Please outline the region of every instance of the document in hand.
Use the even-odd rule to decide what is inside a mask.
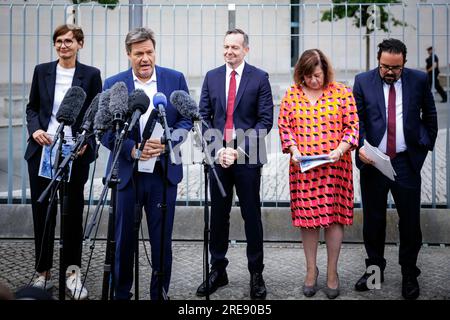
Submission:
[[[389,156],[383,153],[377,148],[371,145],[365,140],[363,145],[361,149],[365,150],[367,157],[374,162],[373,166],[375,167],[382,173],[391,180],[395,182],[395,176],[396,174],[392,166]]]
[[[50,155],[50,145],[45,145],[42,151],[39,169],[38,175],[45,178],[50,179],[56,174],[58,167],[55,167],[56,155],[58,148],[57,144],[53,148]],[[62,144],[61,152],[61,156],[58,166],[62,162],[65,157],[70,156],[71,150],[74,144],[73,138],[69,136],[64,136],[65,143]],[[72,160],[68,163],[69,167],[67,178],[67,182],[70,182],[71,171],[72,167]],[[49,134],[52,140],[55,139],[54,135]],[[61,175],[57,179],[59,182],[61,179]]]
[[[149,173],[153,173],[154,167],[156,163],[157,157],[153,157],[147,160],[139,160],[138,165],[138,171],[141,172]],[[157,122],[150,138],[151,139],[159,139],[163,136],[164,130],[162,126],[159,122]]]
[[[302,173],[313,168],[324,164],[327,163],[334,162],[329,158],[329,154],[325,154],[323,155],[305,156],[301,156],[301,157],[297,159],[300,161],[300,165],[301,171]]]

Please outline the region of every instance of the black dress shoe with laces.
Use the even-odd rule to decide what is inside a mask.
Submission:
[[[359,279],[355,285],[355,290],[358,291],[366,291],[370,290],[367,285],[367,283],[368,279],[374,274],[368,273],[364,273],[362,277]],[[383,283],[384,281],[384,275],[382,271],[380,277],[380,282]]]
[[[252,275],[251,273],[250,286],[250,295],[251,299],[261,299],[261,300],[266,298],[267,291],[266,290],[265,283],[263,278],[262,273],[253,273]]]
[[[228,284],[228,279],[226,271],[211,270],[210,274],[209,275],[209,294],[211,294],[215,292],[218,288],[224,286]],[[196,294],[196,295],[201,297],[206,296],[207,291],[206,288],[206,279],[198,288]]]
[[[414,300],[418,298],[420,294],[419,283],[418,285],[417,277],[408,275],[404,276],[403,275],[402,284],[402,294],[405,299],[410,300]]]

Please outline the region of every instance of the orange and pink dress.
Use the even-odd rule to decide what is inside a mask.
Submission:
[[[283,152],[289,153],[289,146],[297,146],[302,156],[318,155],[327,154],[337,148],[341,141],[351,144],[351,150],[357,147],[359,135],[359,124],[356,104],[351,89],[338,82],[331,82],[324,90],[323,94],[313,106],[302,90],[301,86],[294,85],[289,88],[281,102],[278,120],[279,133]],[[335,223],[350,226],[353,222],[353,206],[354,200],[351,151],[346,151],[338,161],[321,165],[302,173],[300,167],[291,161],[289,171],[291,209],[293,225],[297,227],[310,228],[327,227]]]

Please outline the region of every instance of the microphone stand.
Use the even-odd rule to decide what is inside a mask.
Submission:
[[[175,164],[175,159],[172,146],[172,142],[170,130],[166,119],[164,107],[159,107],[159,116],[164,130],[164,134],[162,139],[161,139],[164,144],[167,144],[168,148],[169,155],[168,156],[166,148],[165,152],[163,174],[163,186],[162,201],[160,205],[161,211],[161,219],[160,252],[160,269],[157,273],[158,285],[158,294],[159,300],[167,300],[167,296],[163,289],[164,277],[164,251],[165,245],[164,245],[166,224],[167,208],[167,199],[168,179],[168,175],[169,157],[170,156],[171,163]]]
[[[109,291],[114,292],[114,277],[110,276],[114,269],[115,244],[114,229],[115,206],[116,200],[116,191],[115,193],[116,186],[119,182],[117,178],[117,171],[115,163],[111,168],[111,171],[108,173],[107,178],[103,178],[104,186],[92,218],[85,231],[84,240],[91,242],[90,238],[94,227],[97,225],[97,218],[100,210],[106,202],[107,192],[111,187],[111,198],[109,210],[107,236],[107,244],[105,252],[103,283],[102,284],[102,300],[108,300],[108,294],[113,299],[113,295]],[[111,288],[110,285],[110,280],[111,282]]]
[[[49,191],[52,190],[50,200],[48,204],[45,225],[45,231],[51,233],[50,229],[51,213],[58,190],[60,191],[60,209],[61,213],[60,220],[60,229],[59,252],[60,256],[59,263],[59,290],[58,292],[59,300],[65,300],[65,289],[64,250],[65,220],[68,214],[67,175],[66,164],[64,167],[60,168],[47,187],[41,194],[38,200],[39,204],[44,202]],[[55,136],[57,140],[57,148],[55,156],[55,162],[53,166],[50,170],[52,176],[52,171],[59,167],[59,164],[62,152],[62,145],[64,141],[64,131],[60,129],[59,137]],[[49,150],[51,160],[54,143],[53,143]],[[43,241],[47,238],[45,234],[43,236]],[[56,180],[61,176],[60,181]],[[54,187],[55,181],[58,184]],[[60,187],[61,182],[64,184]],[[56,210],[54,214],[57,214]]]
[[[65,226],[65,222],[68,215],[68,205],[67,182],[67,170],[64,170],[61,177],[62,187],[60,187],[60,209],[61,213],[60,218],[60,241],[59,252],[60,256],[59,263],[59,300],[65,300],[65,271],[64,269],[65,265],[64,248]],[[62,146],[64,141],[64,132],[65,131],[61,130],[56,153],[55,160],[55,169],[58,165],[61,157],[62,151]]]
[[[111,171],[106,180],[105,185],[111,188],[111,199],[109,208],[108,223],[107,245],[106,250],[104,266],[104,270],[102,292],[102,300],[108,300],[108,289],[109,291],[109,299],[114,301],[115,279],[115,254],[116,250],[115,231],[115,226],[117,209],[118,193],[117,187],[120,182],[118,178],[118,160],[128,128],[128,123],[126,123],[120,134],[120,123],[116,121],[116,138],[114,150],[114,160],[111,167]]]
[[[209,300],[209,247],[208,249],[210,231],[209,226],[210,226],[209,219],[210,215],[209,211],[208,198],[208,193],[209,171],[211,170],[215,178],[222,197],[226,198],[226,193],[215,169],[214,163],[207,149],[207,143],[202,135],[202,131],[199,125],[199,121],[194,121],[193,129],[195,133],[200,139],[201,144],[201,148],[204,158],[202,162],[204,169],[204,179],[205,183],[204,188],[204,199],[205,197],[204,206],[204,239],[203,243],[204,249],[204,255],[203,259],[204,263],[203,267],[204,269],[204,276],[206,280],[206,294],[205,296],[206,300]]]
[[[170,159],[172,164],[175,164],[176,162],[173,149],[171,135],[170,129],[167,122],[166,114],[165,109],[163,106],[159,106],[158,110],[159,112],[160,120],[162,124],[164,131],[164,138],[168,145]]]
[[[138,165],[141,153],[144,145],[148,139],[141,139],[141,148],[138,147],[138,143],[136,142],[135,147],[135,151],[138,156],[134,159],[133,166],[133,176],[135,195],[135,207],[134,211],[135,215],[135,230],[134,228],[135,236],[135,253],[134,257],[135,261],[135,272],[134,277],[135,281],[135,300],[139,300],[139,230],[141,225],[143,212],[142,207],[139,201],[139,194],[138,190],[139,186],[138,179]],[[147,121],[151,121],[150,117]],[[138,141],[138,139],[134,140]]]
[[[114,274],[115,268],[115,252],[116,248],[115,235],[115,220],[117,209],[117,185],[121,182],[118,178],[118,160],[129,125],[126,121],[122,130],[120,132],[120,123],[116,121],[116,138],[113,153],[113,159],[110,170],[104,179],[104,187],[92,219],[85,233],[85,239],[89,239],[95,225],[97,225],[97,218],[99,211],[106,199],[107,192],[108,188],[111,188],[111,199],[109,209],[108,221],[107,242],[104,264],[104,269],[102,289],[102,300],[108,300],[108,294],[110,300],[114,300],[115,280]]]
[[[134,228],[135,236],[135,256],[134,254],[135,262],[135,300],[139,300],[139,230],[142,219],[142,208],[139,202],[138,193],[138,173],[136,168],[138,165],[139,158],[135,158],[133,165],[133,177],[135,193],[135,207],[134,211],[135,215],[135,230]],[[138,146],[136,142],[135,149],[138,153]]]

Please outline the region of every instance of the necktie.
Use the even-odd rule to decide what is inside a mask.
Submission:
[[[387,138],[387,142],[386,153],[391,159],[395,157],[396,153],[396,94],[394,84],[391,84],[389,89],[388,106],[388,117]]]
[[[224,139],[227,143],[228,142],[232,140],[233,133],[232,135],[233,127],[233,117],[234,105],[236,94],[236,80],[235,76],[237,72],[233,70],[231,73],[228,95],[227,105],[226,116],[226,121],[224,131]]]

